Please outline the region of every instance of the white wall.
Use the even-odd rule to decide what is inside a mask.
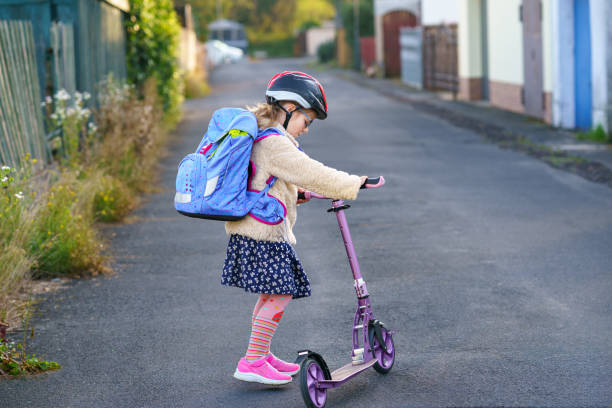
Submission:
[[[590,0],[591,47],[592,83],[592,126],[595,127],[602,125],[606,131],[609,129],[607,117],[608,100],[607,67],[607,34],[606,25],[608,17],[607,11],[609,6],[609,0]]]
[[[523,1],[520,0],[491,0],[487,2],[488,35],[489,69],[489,78],[493,81],[499,81],[508,83],[521,85],[524,80],[523,69],[523,29],[522,24],[519,19],[519,7]]]
[[[460,7],[461,0],[422,0],[421,6],[422,8],[422,25],[435,25],[443,23],[458,23],[459,19]]]
[[[320,45],[326,42],[333,41],[335,37],[335,29],[332,25],[331,27],[320,27],[308,29],[306,32],[306,51],[307,55],[312,56],[317,55],[317,51]]]

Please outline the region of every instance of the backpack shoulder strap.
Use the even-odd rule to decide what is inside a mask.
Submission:
[[[255,137],[254,143],[255,143],[264,139],[271,136],[284,136],[284,135],[280,130],[273,127],[271,127],[266,129],[262,130],[259,131],[256,138]]]

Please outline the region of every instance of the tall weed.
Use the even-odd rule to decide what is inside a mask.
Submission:
[[[14,294],[22,292],[29,282],[30,270],[35,263],[35,258],[27,251],[27,242],[34,228],[40,206],[36,198],[36,190],[33,186],[32,179],[32,173],[37,162],[26,157],[22,162],[22,168],[18,170],[4,165],[0,170],[0,321],[9,322],[15,320],[19,305],[15,305],[16,300],[10,298],[8,294]]]
[[[152,171],[158,159],[159,148],[164,141],[164,132],[162,128],[163,114],[157,93],[155,81],[151,79],[145,83],[143,90],[143,99],[139,98],[132,86],[119,84],[111,80],[105,83],[101,92],[101,103],[96,115],[99,131],[102,136],[96,150],[95,160],[99,168],[103,168],[107,174],[123,181],[128,188],[136,192],[142,192],[151,191],[151,184]]]
[[[77,275],[85,273],[94,275],[105,270],[104,265],[105,257],[100,253],[104,246],[93,225],[93,216],[92,212],[94,193],[88,190],[87,178],[81,178],[81,170],[61,171],[56,180],[42,199],[42,204],[35,227],[29,242],[29,249],[36,260],[33,273],[33,278],[48,277],[53,277],[66,274]]]

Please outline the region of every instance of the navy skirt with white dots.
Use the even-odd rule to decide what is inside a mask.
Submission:
[[[268,294],[289,294],[296,298],[310,296],[311,292],[309,281],[293,247],[285,242],[260,241],[243,236],[235,234],[230,236],[221,281],[223,285],[239,287],[248,292]]]

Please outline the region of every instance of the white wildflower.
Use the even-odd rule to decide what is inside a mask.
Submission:
[[[71,116],[75,114],[76,112],[77,111],[73,108],[71,107],[66,110],[66,114],[67,116]]]
[[[17,193],[16,192],[15,197],[19,199],[23,199],[24,197],[23,192],[21,191]]]
[[[9,171],[12,169],[8,166],[2,166],[1,170],[4,171]]]
[[[62,89],[55,94],[55,98],[61,101],[68,100],[70,99],[70,95],[68,93],[65,89]]]
[[[85,100],[89,100],[91,98],[91,94],[86,91],[83,94],[83,99]]]
[[[97,127],[93,122],[91,122],[88,124],[88,128],[90,132],[94,132],[97,131],[98,128]]]
[[[79,113],[80,113],[80,115],[84,117],[88,117],[89,116],[91,112],[88,108],[83,108],[85,109],[81,109]]]
[[[8,177],[5,177],[1,179],[1,182],[4,183],[8,182]]]
[[[50,118],[55,121],[56,120],[58,119],[58,114],[56,113],[54,113],[50,115]]]
[[[45,102],[48,104],[52,103],[52,99],[51,97],[47,95],[45,98]]]

